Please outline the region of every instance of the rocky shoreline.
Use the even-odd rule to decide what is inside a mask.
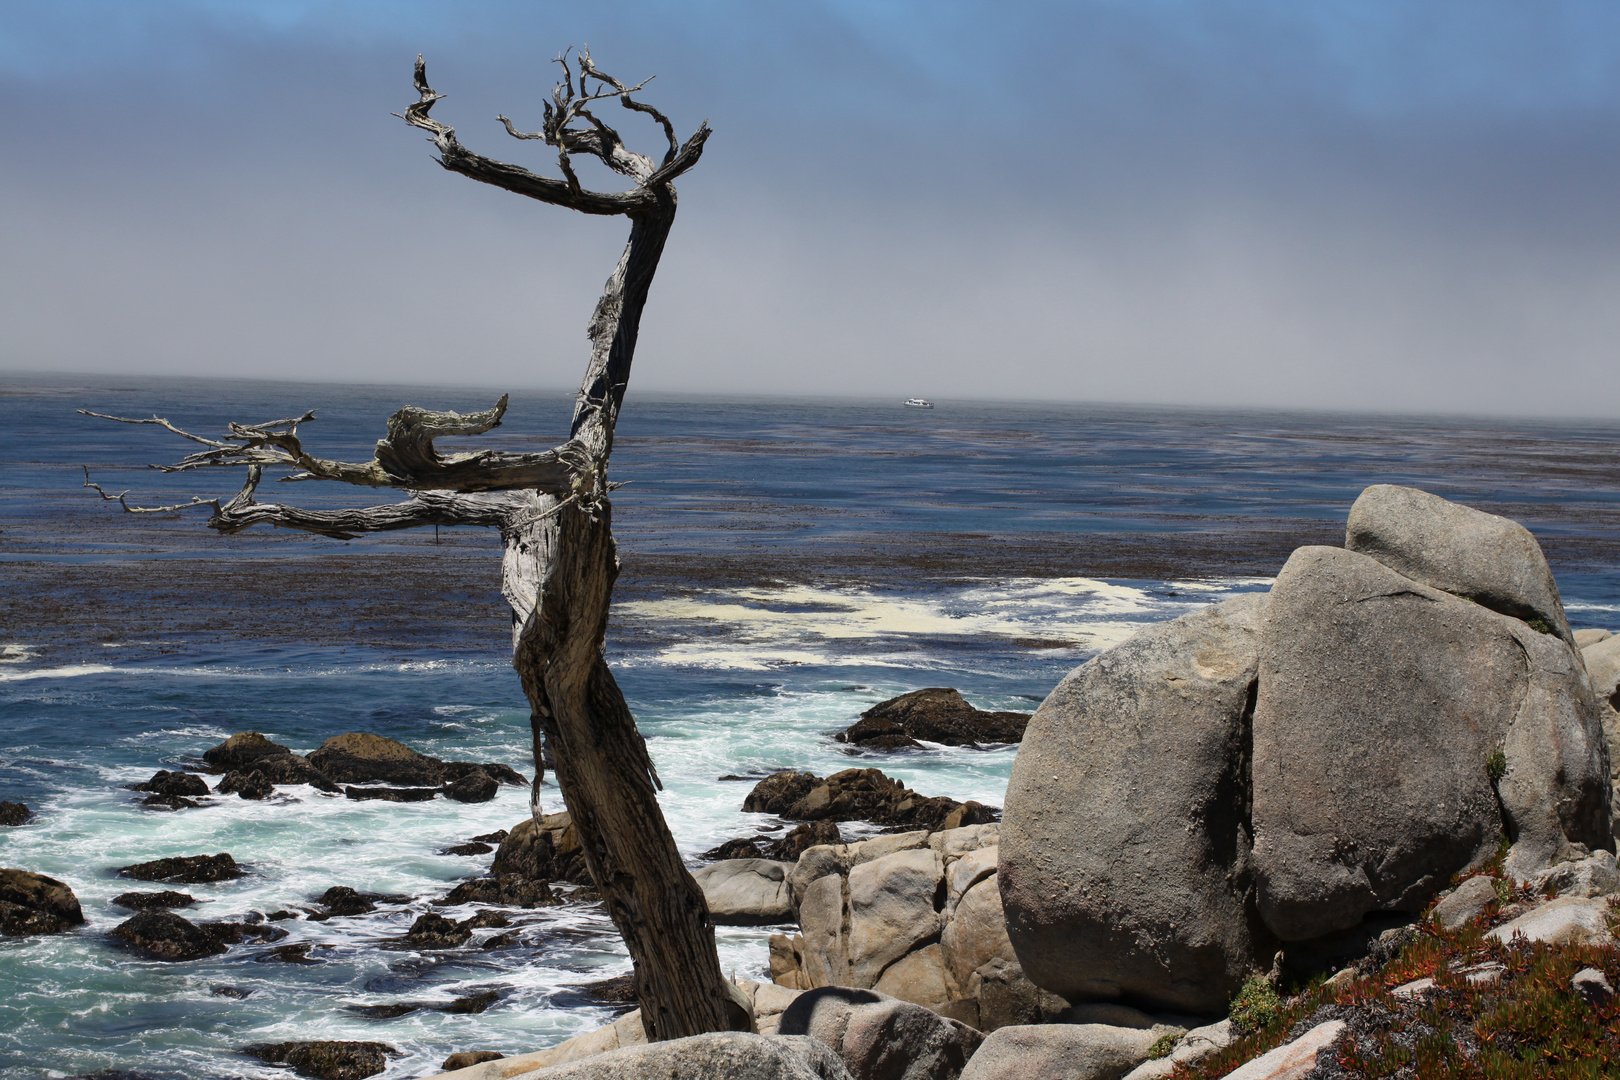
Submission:
[[[773,815],[781,829],[722,843],[694,870],[716,924],[770,927],[767,982],[739,979],[757,1029],[646,1046],[637,1012],[546,1050],[511,1058],[472,1048],[443,1063],[456,1080],[731,1076],[871,1080],[1127,1080],[1431,1075],[1434,1061],[1467,1076],[1526,1053],[1553,1053],[1577,1075],[1590,1055],[1620,1055],[1614,810],[1620,734],[1620,640],[1605,630],[1570,628],[1541,548],[1522,526],[1410,489],[1374,486],[1352,507],[1345,546],[1296,549],[1267,595],[1244,596],[1147,629],[1070,673],[1032,715],[980,712],[947,687],[922,689],[873,707],[837,738],[866,759],[934,746],[1022,743],[1004,808],[917,793],[875,767],[762,775],[737,809]],[[196,771],[160,771],[136,788],[147,811],[197,814],[222,797],[485,801],[523,776],[502,765],[440,761],[373,734],[338,734],[306,757],[247,731],[206,752]],[[178,963],[243,947],[287,963],[308,961],[278,924],[348,917],[413,900],[340,885],[284,909],[207,923],[184,918],[195,899],[172,886],[227,880],[254,870],[223,851],[121,867],[119,874],[165,888],[124,893],[113,902],[137,913],[109,932],[137,956]],[[421,913],[394,944],[425,951],[502,948],[521,930],[524,910],[593,899],[592,883],[566,813],[466,839],[447,853],[493,857],[488,873],[461,882],[432,906],[476,905],[465,918]],[[22,870],[0,870],[0,930],[9,934],[61,933],[85,924],[69,885]],[[356,1080],[388,1069],[387,1042],[323,1042],[246,1045],[242,1052],[320,1080]],[[500,998],[490,990],[448,1002],[363,1006],[382,1019],[426,1008],[476,1013]],[[1513,1008],[1550,1018],[1540,1027],[1490,1025]],[[0,803],[0,820],[26,824],[28,808]],[[1438,1018],[1439,1002],[1467,1022]]]

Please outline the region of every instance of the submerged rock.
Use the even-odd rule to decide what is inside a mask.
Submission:
[[[21,869],[0,869],[0,935],[21,936],[58,933],[85,922],[78,900],[70,887],[54,878]]]
[[[192,799],[181,796],[154,794],[142,800],[141,806],[148,809],[174,811],[190,808],[199,808],[205,805]]]
[[[111,902],[115,905],[138,911],[166,908],[187,907],[193,905],[198,901],[189,894],[171,890],[156,892],[127,892],[114,897]]]
[[[297,1075],[318,1080],[361,1080],[387,1070],[387,1056],[396,1055],[400,1052],[385,1043],[365,1041],[309,1041],[253,1045],[243,1048],[241,1052],[271,1064],[283,1064],[291,1066]]]
[[[888,750],[920,747],[923,741],[944,745],[974,747],[981,744],[1019,742],[1030,717],[1029,713],[979,710],[966,701],[959,692],[951,688],[924,688],[880,703],[863,712],[858,722],[837,736],[837,740],[866,749]]]
[[[404,788],[347,786],[342,789],[347,798],[355,800],[376,800],[392,802],[412,802],[431,801],[441,790],[437,788]]]
[[[168,911],[144,911],[114,928],[110,933],[149,958],[169,962],[182,962],[227,952],[227,946],[215,936],[180,916]]]
[[[209,856],[170,857],[119,868],[119,875],[140,880],[192,884],[217,882],[244,877],[245,873],[228,852]]]

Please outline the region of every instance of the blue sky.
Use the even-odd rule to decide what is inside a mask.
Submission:
[[[443,173],[417,133],[389,115],[410,101],[410,61],[424,51],[444,116],[471,147],[545,170],[547,153],[504,136],[496,112],[534,128],[561,47],[588,43],[601,66],[628,79],[658,74],[647,94],[688,131],[706,117],[716,129],[702,164],[681,183],[682,210],[645,321],[634,385],[659,390],[1013,397],[1457,411],[1620,414],[1620,32],[1620,4],[1587,2],[1275,2],[1120,0],[1000,4],[758,0],[727,2],[11,2],[0,1],[0,81],[9,121],[0,180],[0,368],[564,386],[578,378],[589,308],[623,241],[623,222],[585,220]]]

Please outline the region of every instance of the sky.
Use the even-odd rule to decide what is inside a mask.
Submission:
[[[441,170],[424,135],[393,116],[412,100],[411,62],[423,52],[443,119],[469,148],[557,176],[551,150],[507,137],[495,114],[534,130],[562,48],[588,44],[599,67],[629,81],[657,75],[644,94],[688,134],[707,118],[714,130],[700,165],[679,182],[680,210],[642,325],[633,390],[1127,402],[1620,417],[1620,6],[1609,0],[1092,0],[968,3],[955,0],[436,0],[0,0],[0,97],[8,120],[0,160],[0,371],[203,375],[532,388],[576,385],[588,353],[584,325],[628,232],[624,219],[585,218]],[[657,130],[626,113],[619,130],[656,152]],[[581,177],[606,190],[623,185],[600,168]]]

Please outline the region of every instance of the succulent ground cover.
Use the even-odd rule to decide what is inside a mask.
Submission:
[[[1488,1080],[1570,1080],[1614,1076],[1620,1060],[1620,993],[1576,990],[1573,977],[1587,968],[1601,972],[1611,987],[1620,987],[1620,951],[1609,945],[1553,945],[1515,940],[1505,943],[1485,937],[1488,931],[1547,898],[1527,889],[1511,889],[1498,880],[1498,899],[1470,923],[1449,932],[1428,916],[1414,926],[1394,956],[1381,964],[1373,960],[1356,976],[1316,982],[1280,999],[1275,1009],[1249,1007],[1263,996],[1255,986],[1245,987],[1244,1018],[1254,1017],[1252,1030],[1221,1051],[1173,1073],[1174,1080],[1217,1080],[1238,1066],[1326,1021],[1343,1020],[1348,1028],[1331,1051],[1319,1055],[1309,1080],[1462,1078]],[[1391,992],[1427,978],[1434,984],[1397,994]],[[1611,910],[1611,929],[1620,919],[1620,911]]]

